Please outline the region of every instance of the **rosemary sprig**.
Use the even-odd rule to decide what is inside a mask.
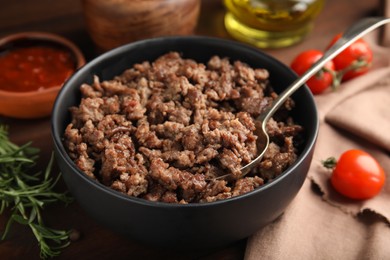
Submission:
[[[16,222],[20,224],[29,226],[38,242],[40,249],[40,257],[44,259],[56,256],[60,254],[61,249],[69,245],[69,231],[56,230],[48,227],[44,224],[42,212],[45,206],[51,203],[58,202],[70,203],[72,199],[65,193],[58,193],[52,190],[59,180],[60,175],[54,179],[50,177],[50,174],[53,162],[53,155],[50,160],[44,172],[31,173],[38,157],[39,149],[32,147],[30,142],[20,147],[9,140],[6,126],[0,125],[0,214],[9,209],[11,213],[3,232],[1,240],[5,239],[13,223]]]

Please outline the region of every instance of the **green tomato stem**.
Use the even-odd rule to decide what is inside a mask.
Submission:
[[[321,161],[323,166],[328,169],[334,169],[337,163],[337,159],[334,157],[330,157],[325,160]]]

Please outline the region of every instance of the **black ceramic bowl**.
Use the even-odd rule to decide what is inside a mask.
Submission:
[[[211,203],[182,205],[153,202],[127,196],[111,189],[89,178],[78,169],[68,155],[62,143],[62,137],[66,126],[70,121],[69,107],[79,104],[80,98],[79,86],[86,82],[91,83],[95,74],[102,80],[111,79],[136,63],[154,59],[170,51],[177,51],[183,54],[183,58],[191,58],[199,62],[206,62],[213,55],[228,57],[232,60],[240,60],[254,67],[266,68],[270,73],[271,84],[278,92],[287,86],[297,77],[291,70],[280,62],[256,49],[236,42],[212,38],[192,36],[193,37],[165,37],[137,42],[117,48],[102,55],[90,62],[78,71],[65,83],[57,98],[52,113],[52,133],[54,140],[56,158],[68,188],[81,206],[93,217],[104,225],[133,239],[151,245],[181,249],[195,249],[219,247],[247,237],[282,214],[301,188],[308,171],[318,130],[318,121],[315,103],[311,94],[307,87],[303,87],[293,95],[296,105],[292,117],[305,128],[305,144],[296,162],[282,174],[272,181],[247,194]]]

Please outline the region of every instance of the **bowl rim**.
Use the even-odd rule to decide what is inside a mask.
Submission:
[[[58,125],[55,124],[54,116],[59,113],[59,103],[63,93],[72,83],[78,76],[111,56],[115,56],[121,53],[126,52],[140,45],[167,40],[188,40],[192,39],[195,41],[210,41],[216,44],[228,45],[253,51],[275,62],[280,66],[296,75],[288,66],[270,55],[252,46],[239,42],[227,39],[208,36],[191,35],[189,36],[166,36],[141,40],[120,46],[102,54],[93,59],[71,76],[60,91],[56,98],[51,115],[51,131],[54,145],[58,151],[58,155],[62,157],[65,163],[85,181],[96,188],[110,196],[123,200],[149,207],[158,207],[167,209],[186,208],[198,208],[211,207],[228,203],[238,202],[244,199],[271,187],[281,181],[293,172],[309,154],[315,144],[318,135],[319,125],[318,113],[314,99],[312,94],[307,86],[303,86],[304,90],[311,98],[315,111],[313,111],[316,122],[313,131],[313,138],[307,141],[306,145],[298,156],[295,162],[279,175],[272,180],[260,186],[252,191],[236,196],[211,202],[182,204],[178,203],[170,203],[155,201],[150,201],[140,198],[127,195],[113,189],[89,177],[79,169],[71,159],[65,149],[62,142]]]
[[[79,47],[74,44],[73,42],[62,36],[58,34],[48,32],[36,31],[25,31],[11,34],[0,37],[0,46],[10,43],[14,41],[29,40],[35,40],[45,42],[52,42],[63,46],[71,52],[75,59],[75,72],[80,68],[86,63],[85,57]],[[19,97],[27,97],[34,96],[40,94],[54,93],[61,89],[65,82],[63,84],[56,86],[40,90],[36,90],[19,92],[8,91],[0,89],[0,95],[18,98]]]

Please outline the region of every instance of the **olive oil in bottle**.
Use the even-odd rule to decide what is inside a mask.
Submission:
[[[231,36],[241,41],[246,42],[261,48],[276,48],[288,46],[296,43],[302,40],[313,27],[313,21],[322,9],[325,0],[223,0],[227,11],[225,15],[225,27]]]

